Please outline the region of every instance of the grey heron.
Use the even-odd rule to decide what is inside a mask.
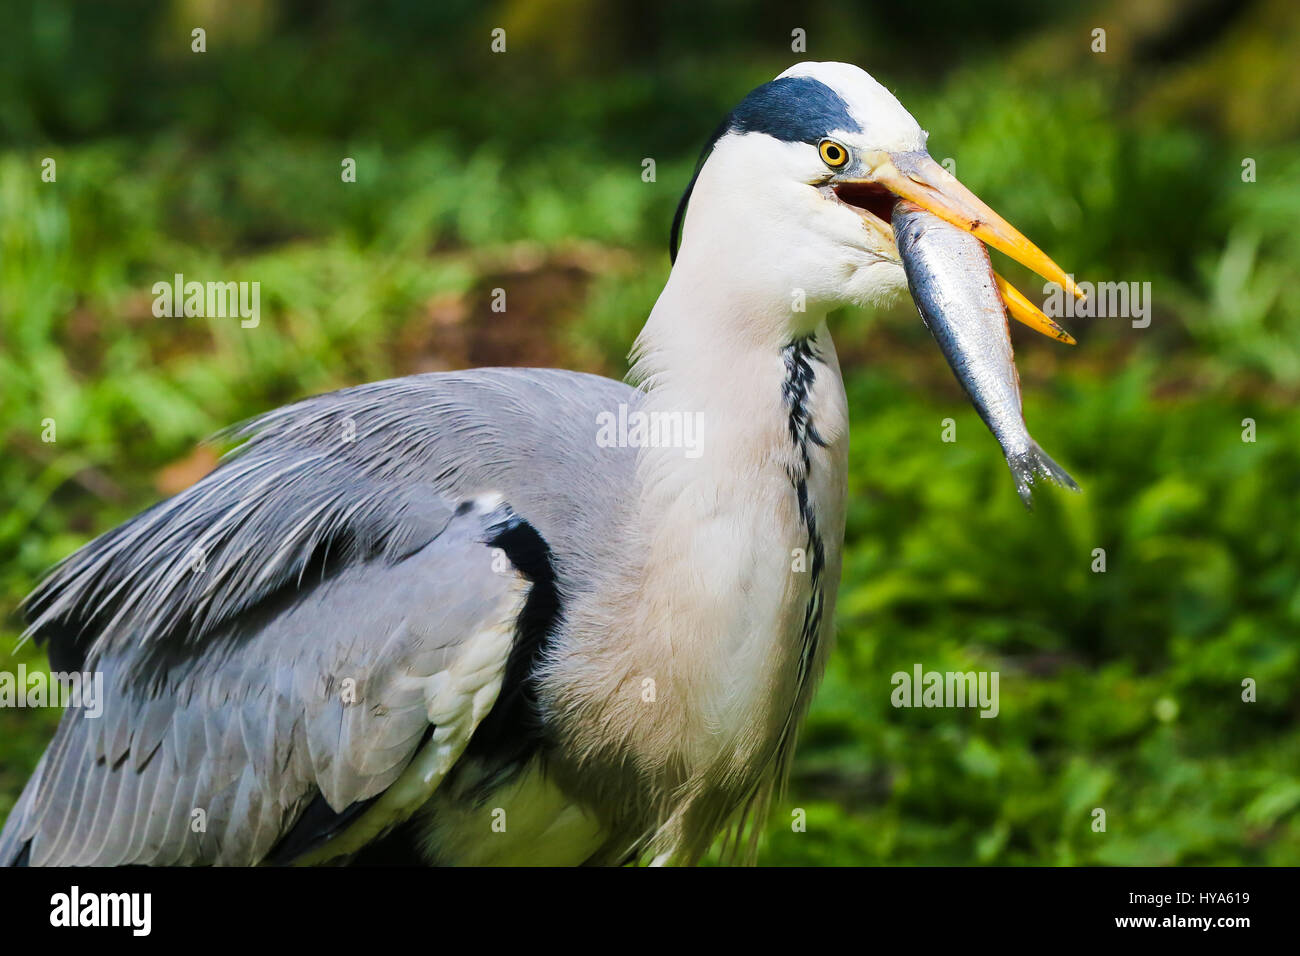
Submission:
[[[634,347],[630,383],[559,370],[498,368],[422,375],[354,387],[272,411],[233,432],[243,443],[209,476],[87,544],[59,565],[28,599],[29,633],[46,647],[54,671],[102,673],[106,694],[97,720],[69,709],[0,834],[0,863],[42,865],[321,863],[397,859],[449,864],[697,862],[721,834],[755,830],[788,768],[799,727],[828,655],[845,524],[848,406],[826,314],[848,303],[871,307],[908,289],[889,209],[903,199],[1072,289],[1062,270],[926,154],[924,130],[884,87],[853,65],[803,62],[749,93],[709,141],[673,224],[674,268]],[[700,422],[697,448],[624,434],[598,441],[600,422]],[[1013,316],[1062,337],[1055,325],[1004,288]]]

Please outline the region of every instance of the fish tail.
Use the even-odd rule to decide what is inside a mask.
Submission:
[[[1041,477],[1076,492],[1080,490],[1075,480],[1031,439],[1027,449],[1007,456],[1008,463],[1016,483],[1018,492],[1027,509],[1032,511],[1032,486],[1037,479]]]

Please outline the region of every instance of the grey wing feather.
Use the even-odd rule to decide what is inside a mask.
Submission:
[[[103,716],[89,719],[80,709],[67,712],[51,749],[5,829],[5,841],[31,842],[30,862],[36,865],[116,865],[136,863],[254,863],[263,859],[309,800],[319,793],[336,812],[375,796],[393,784],[414,754],[428,726],[426,705],[435,675],[454,666],[456,654],[487,629],[512,627],[528,584],[518,574],[493,572],[479,514],[465,513],[424,548],[396,565],[364,564],[339,572],[306,592],[311,599],[299,601],[251,631],[238,622],[210,636],[214,651],[165,676],[162,685],[141,690],[125,673],[137,650],[111,651],[98,664],[105,676]],[[95,757],[119,714],[139,730],[116,761]],[[155,740],[144,715],[161,700],[171,700],[170,732]],[[268,705],[268,698],[285,668],[296,676],[291,698]],[[271,708],[301,716],[289,734],[272,733]],[[142,770],[135,767],[134,749],[148,750]],[[199,749],[198,761],[188,758],[191,746]],[[234,646],[225,654],[216,649],[229,641]]]
[[[638,401],[639,393],[623,384],[595,376],[539,369],[484,369],[463,373],[413,376],[330,393],[278,409],[230,432],[248,440],[206,479],[91,542],[58,567],[26,601],[31,634],[49,639],[61,663],[77,664],[91,641],[119,646],[131,641],[146,645],[181,630],[181,643],[193,643],[303,574],[322,553],[344,560],[398,559],[434,537],[448,514],[425,493],[432,488],[457,501],[495,491],[530,521],[558,555],[582,555],[599,544],[589,531],[615,523],[632,481],[633,452],[596,447],[596,414]]]
[[[595,414],[638,399],[636,392],[616,382],[573,373],[505,369],[399,379],[322,396],[267,414],[236,433],[248,440],[221,467],[196,485],[92,542],[59,566],[28,601],[32,635],[48,645],[55,669],[92,669],[105,675],[102,718],[69,711],[0,834],[0,863],[12,862],[28,843],[32,864],[249,863],[263,860],[317,794],[336,812],[373,799],[399,791],[428,731],[430,710],[458,705],[428,697],[476,640],[491,642],[483,692],[495,695],[505,669],[511,631],[530,585],[517,569],[493,570],[490,529],[522,513],[550,547],[559,588],[582,587],[584,562],[598,561],[632,482],[634,452],[595,447]],[[495,494],[510,504],[491,514],[465,503]]]

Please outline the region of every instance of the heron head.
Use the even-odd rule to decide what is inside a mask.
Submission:
[[[697,256],[714,275],[731,271],[749,295],[801,296],[811,315],[846,304],[871,304],[906,290],[906,280],[889,220],[896,200],[907,199],[975,235],[1046,277],[1073,291],[1073,281],[1052,261],[926,153],[927,133],[889,91],[859,67],[847,63],[801,63],[752,91],[723,122],[704,151],[694,179],[680,202],[672,233],[673,258]]]

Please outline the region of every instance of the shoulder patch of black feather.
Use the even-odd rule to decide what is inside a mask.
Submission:
[[[533,584],[516,623],[516,634],[496,703],[474,732],[463,757],[479,760],[494,771],[480,789],[489,791],[523,768],[545,744],[545,726],[538,702],[536,674],[561,620],[562,609],[549,545],[531,524],[504,506],[489,518],[485,542],[489,547],[500,548],[512,565]]]
[[[515,642],[509,655],[498,700],[476,729],[461,759],[475,759],[491,770],[479,787],[486,794],[523,768],[543,744],[544,729],[537,703],[535,670],[559,620],[560,604],[549,547],[534,527],[503,503],[483,518],[483,543],[490,548],[499,548],[511,564],[533,584],[517,620]],[[379,795],[335,813],[318,793],[266,859],[269,865],[284,865],[310,853],[342,833],[367,810]],[[361,851],[351,862],[361,865],[423,862],[415,849],[417,825],[404,822]],[[473,502],[464,502],[456,512],[461,515],[473,507]],[[415,754],[430,740],[434,727],[430,727]]]

